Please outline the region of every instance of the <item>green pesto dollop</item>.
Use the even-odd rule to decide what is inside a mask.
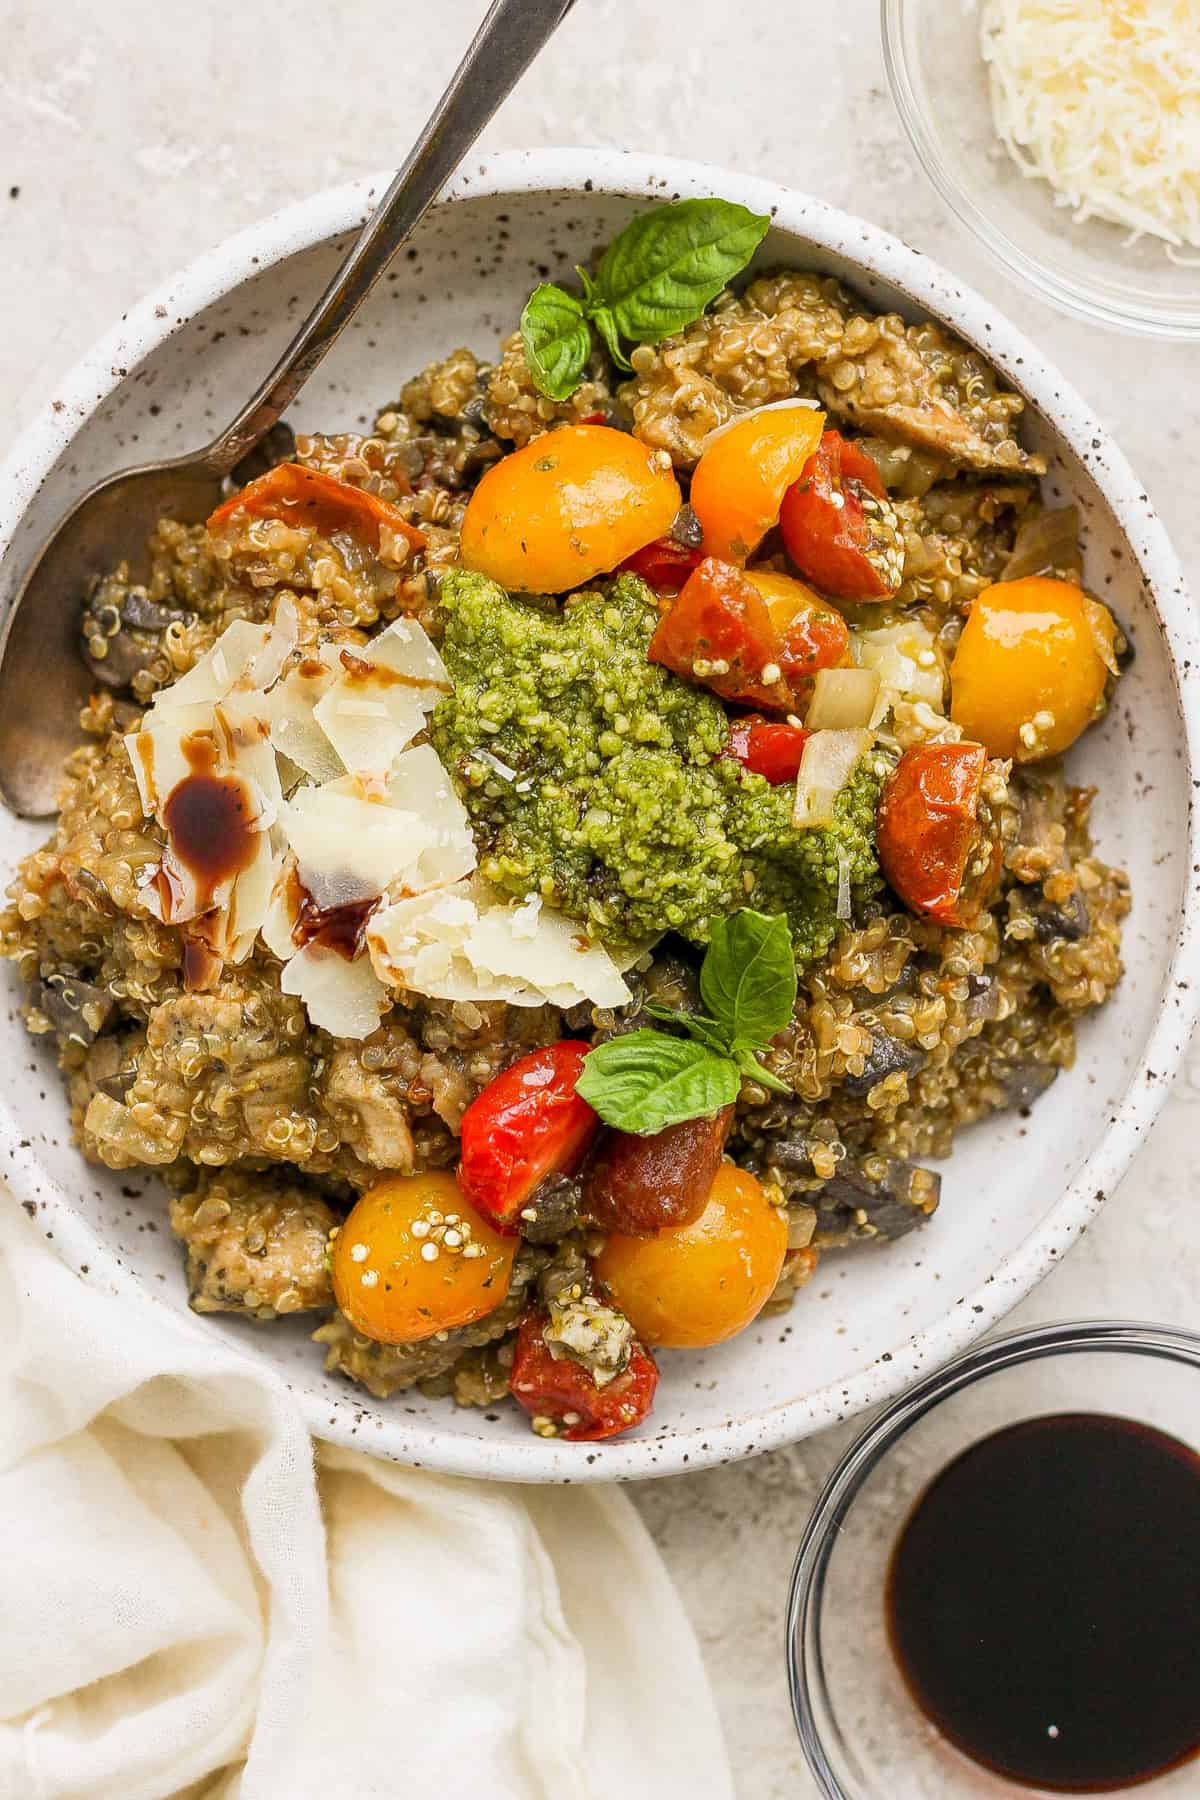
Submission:
[[[455,688],[431,716],[431,737],[471,816],[484,877],[515,897],[537,892],[604,942],[619,947],[672,929],[702,944],[714,919],[747,904],[787,914],[802,959],[822,955],[838,932],[837,891],[843,865],[859,905],[880,885],[873,838],[878,779],[865,764],[838,800],[834,825],[827,831],[797,831],[791,822],[792,787],[774,788],[728,756],[729,726],[720,701],[647,660],[647,646],[659,614],[650,591],[638,578],[626,574],[561,606],[549,601],[512,598],[485,576],[453,569],[441,581],[446,633],[441,649]]]

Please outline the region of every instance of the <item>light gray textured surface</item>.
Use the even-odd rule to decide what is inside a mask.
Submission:
[[[214,0],[113,0],[104,10],[70,0],[46,10],[26,0],[0,0],[0,439],[4,444],[48,397],[56,377],[138,295],[201,250],[280,203],[401,156],[478,16],[483,0],[350,8],[325,0],[257,0],[237,14]],[[485,144],[599,143],[697,156],[789,182],[874,219],[961,272],[1036,338],[1108,421],[1145,481],[1196,581],[1200,538],[1187,440],[1200,424],[1200,354],[1089,333],[1003,281],[950,223],[913,162],[884,89],[873,0],[780,8],[775,1],[581,0],[557,42],[486,133]],[[788,1716],[780,1637],[790,1561],[813,1491],[844,1442],[833,1434],[756,1462],[645,1487],[637,1498],[690,1608],[718,1691],[742,1800],[811,1794]],[[1149,1146],[1091,1234],[1013,1320],[1119,1313],[1194,1324],[1200,1217],[1191,1202],[1190,1152],[1200,1120],[1200,1056],[1194,1051],[1192,1079],[1180,1083]]]

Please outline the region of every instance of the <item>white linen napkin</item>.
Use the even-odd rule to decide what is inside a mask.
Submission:
[[[61,1264],[5,1189],[0,1195],[0,1800],[394,1800],[632,1800],[730,1800],[733,1792],[713,1700],[683,1608],[629,1500],[614,1488],[533,1489],[436,1477],[311,1441],[287,1389],[198,1328],[147,1302],[98,1292]]]

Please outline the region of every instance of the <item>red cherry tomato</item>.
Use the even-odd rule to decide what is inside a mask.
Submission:
[[[760,775],[773,785],[781,785],[794,780],[798,773],[805,743],[811,734],[802,728],[753,715],[730,721],[730,752],[747,770]]]
[[[801,476],[785,494],[780,513],[780,528],[789,557],[801,572],[827,594],[849,599],[876,600],[888,598],[899,587],[903,565],[903,549],[898,526],[875,464],[865,452],[833,430],[825,430],[817,450]]]
[[[575,1172],[599,1123],[596,1113],[574,1090],[590,1045],[566,1039],[523,1056],[492,1081],[467,1108],[462,1118],[459,1184],[468,1201],[501,1231],[517,1232],[520,1212],[542,1180],[550,1174]]]
[[[728,700],[783,709],[790,708],[791,698],[777,660],[778,634],[762,594],[741,569],[711,557],[703,559],[655,630],[648,648],[649,659],[665,666],[686,679],[703,683]]]
[[[919,746],[906,752],[882,789],[877,814],[877,852],[887,881],[909,910],[956,928],[973,923],[998,882],[1003,854],[998,833],[989,820],[980,816],[981,785],[988,758],[983,745],[963,742]]]
[[[598,1386],[587,1370],[567,1357],[555,1359],[544,1339],[542,1318],[532,1313],[525,1316],[518,1333],[509,1384],[510,1393],[531,1417],[546,1417],[563,1426],[562,1436],[571,1442],[594,1441],[611,1437],[640,1423],[649,1414],[658,1380],[658,1368],[652,1356],[636,1341],[627,1368],[604,1386]]]
[[[822,668],[837,665],[845,656],[849,632],[842,617],[793,577],[744,569],[708,556],[698,565],[656,628],[647,650],[650,659],[738,704],[791,712],[800,704],[808,678]]]
[[[348,531],[378,551],[381,525],[406,539],[414,550],[426,545],[426,536],[407,521],[398,509],[375,494],[294,463],[282,463],[241,489],[212,513],[207,522],[209,532],[218,534],[234,525],[239,518],[274,518],[299,527],[313,526],[325,537],[338,530]]]
[[[705,1208],[733,1120],[732,1105],[713,1115],[686,1120],[647,1136],[617,1131],[607,1134],[589,1165],[584,1183],[584,1207],[587,1214],[602,1230],[642,1235],[694,1221]]]
[[[621,565],[622,569],[640,576],[655,592],[677,593],[683,586],[691,573],[704,558],[701,550],[689,550],[668,535],[656,540],[631,556]]]

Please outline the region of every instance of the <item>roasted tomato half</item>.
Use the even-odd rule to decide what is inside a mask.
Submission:
[[[903,543],[896,514],[888,501],[878,470],[869,456],[835,430],[825,430],[817,450],[798,481],[786,493],[780,511],[780,528],[788,554],[797,568],[823,592],[840,598],[868,601],[887,599],[898,590],[903,574]]]
[[[782,711],[795,710],[804,680],[821,668],[836,665],[844,657],[849,636],[844,620],[802,584],[784,576],[750,573],[710,556],[698,566],[656,628],[649,645],[649,657],[688,680],[700,682],[730,702]]]
[[[543,1179],[552,1174],[572,1174],[578,1167],[598,1125],[597,1113],[574,1090],[590,1045],[580,1041],[566,1040],[529,1052],[496,1077],[467,1108],[461,1121],[461,1158],[458,1180],[466,1199],[501,1231],[517,1232],[521,1211]]]
[[[561,1428],[561,1435],[569,1441],[594,1441],[612,1437],[639,1424],[650,1412],[658,1379],[658,1368],[652,1356],[636,1341],[625,1369],[601,1387],[584,1367],[565,1356],[556,1359],[544,1339],[542,1316],[532,1312],[523,1319],[517,1337],[508,1391],[531,1417],[549,1419]]]
[[[885,877],[899,898],[913,912],[952,927],[967,927],[975,920],[997,886],[1003,857],[998,833],[980,793],[989,757],[983,745],[962,742],[926,745],[907,750],[883,787],[877,813],[877,851]]]
[[[749,771],[760,775],[772,785],[782,785],[795,780],[802,760],[804,744],[811,734],[802,728],[783,721],[771,720],[755,714],[731,720],[729,752]]]
[[[604,1137],[586,1173],[583,1197],[586,1214],[601,1228],[640,1236],[696,1219],[705,1208],[732,1122],[734,1109],[729,1107],[710,1117],[686,1120],[646,1137],[616,1130]]]
[[[678,593],[692,572],[703,559],[703,551],[688,548],[668,535],[657,539],[632,555],[621,566],[623,570],[637,575],[657,593]]]
[[[241,518],[273,518],[298,527],[315,527],[324,537],[342,529],[379,551],[382,527],[406,541],[414,550],[426,544],[425,534],[409,523],[394,505],[365,490],[294,463],[282,463],[245,486],[213,512],[206,523],[210,533],[219,534],[232,529]]]

